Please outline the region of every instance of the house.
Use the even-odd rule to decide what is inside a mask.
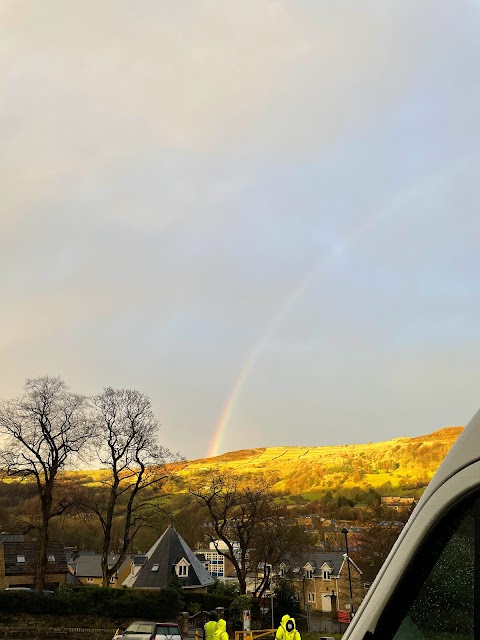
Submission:
[[[103,584],[101,561],[101,555],[93,552],[74,552],[67,554],[68,569],[75,578],[77,584],[100,586]],[[130,556],[128,556],[110,579],[110,586],[114,588],[118,588],[122,586],[123,582],[130,572]],[[116,562],[119,554],[109,554],[108,559],[108,565],[111,566]]]
[[[389,508],[398,512],[404,512],[409,513],[416,505],[416,501],[414,497],[385,496],[381,498],[381,502],[382,506]]]
[[[35,568],[38,561],[38,542],[3,541],[0,545],[0,590],[12,587],[34,587]],[[60,588],[65,585],[68,572],[66,557],[63,542],[49,542],[47,548],[47,562],[45,578],[45,588],[50,589]]]
[[[236,573],[233,565],[231,561],[222,554],[222,549],[226,549],[226,545],[221,541],[214,542],[210,542],[208,549],[199,549],[195,550],[195,554],[212,577],[222,580],[229,578],[236,578]]]
[[[155,543],[144,558],[138,558],[139,562],[131,561],[131,574],[125,579],[123,586],[146,589],[160,589],[167,586],[175,575],[183,589],[196,592],[206,592],[208,585],[213,584],[214,580],[194,553],[183,539],[173,527],[169,527]]]
[[[301,527],[310,529],[313,528],[317,517],[316,514],[310,514],[306,515],[301,515],[296,518],[297,525],[301,526]]]
[[[308,553],[300,554],[293,561],[284,560],[276,569],[276,575],[291,582],[297,592],[302,610],[309,610],[335,613],[339,610],[348,610],[350,606],[350,583],[351,581],[354,610],[356,611],[365,594],[365,590],[362,579],[362,572],[352,559],[342,552],[325,552],[313,551]],[[350,579],[349,577],[348,564],[350,564]]]

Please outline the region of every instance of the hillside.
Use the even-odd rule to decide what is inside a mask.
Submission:
[[[426,435],[412,438],[404,437],[382,442],[354,445],[314,447],[274,447],[230,452],[217,457],[190,461],[180,473],[182,480],[179,484],[184,487],[210,468],[228,469],[237,474],[266,474],[274,480],[274,489],[278,492],[299,495],[312,499],[328,491],[372,487],[388,493],[393,490],[399,494],[425,487],[433,476],[439,465],[461,432],[463,427],[447,427]]]

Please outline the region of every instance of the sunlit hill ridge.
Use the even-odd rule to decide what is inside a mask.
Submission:
[[[291,446],[245,449],[226,453],[219,456],[188,461],[177,467],[174,480],[168,484],[167,494],[186,493],[190,485],[196,484],[200,477],[211,469],[228,470],[241,476],[264,475],[273,483],[273,491],[284,496],[301,496],[308,500],[315,500],[327,492],[350,492],[363,491],[371,487],[383,494],[403,495],[419,492],[428,484],[440,464],[463,429],[460,425],[440,429],[430,434],[416,437],[401,437],[381,442],[363,444],[307,447]],[[94,485],[100,482],[106,471],[85,470],[72,472],[80,484]]]
[[[392,490],[399,494],[420,489],[426,486],[464,427],[455,426],[440,429],[430,434],[416,437],[400,437],[388,441],[355,445],[304,447],[292,446],[261,448],[231,452],[212,458],[190,461],[180,473],[179,490],[211,467],[216,467],[244,475],[264,473],[274,480],[274,491],[313,499],[326,492],[346,489],[374,487],[388,493]]]

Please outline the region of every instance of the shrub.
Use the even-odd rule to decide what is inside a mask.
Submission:
[[[37,614],[70,615],[95,615],[108,618],[135,618],[142,617],[168,621],[175,620],[184,606],[181,596],[176,589],[166,588],[158,591],[126,590],[120,590],[98,587],[81,587],[66,591],[60,591],[52,595],[46,595],[28,592],[0,591],[0,611],[7,613],[21,613],[25,612]]]

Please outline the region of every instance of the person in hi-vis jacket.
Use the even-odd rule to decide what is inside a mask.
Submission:
[[[282,617],[280,626],[278,628],[275,636],[276,640],[301,640],[301,636],[296,628],[295,619],[286,614]]]
[[[215,612],[211,612],[209,616],[209,620],[204,626],[204,640],[214,640],[214,635],[217,629],[217,616]]]
[[[214,640],[229,640],[229,637],[227,632],[226,631],[226,623],[224,619],[220,618],[217,623],[217,629],[215,632],[214,636]]]

